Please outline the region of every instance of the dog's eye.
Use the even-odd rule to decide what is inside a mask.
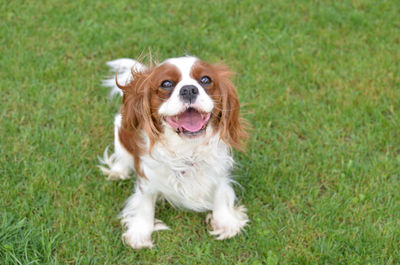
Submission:
[[[172,89],[174,86],[174,82],[173,82],[169,80],[165,80],[161,83],[160,87],[167,90]]]
[[[204,77],[201,77],[199,81],[201,85],[205,85],[206,86],[210,84],[211,84],[212,81],[210,77],[206,76],[202,76]]]

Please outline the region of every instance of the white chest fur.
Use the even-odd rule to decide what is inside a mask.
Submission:
[[[215,190],[221,181],[229,181],[229,171],[234,163],[229,149],[217,134],[213,135],[210,129],[205,137],[197,138],[192,140],[182,139],[174,132],[166,132],[165,139],[155,144],[151,155],[144,156],[141,161],[144,172],[148,180],[141,181],[141,185],[145,185],[150,189],[159,194],[175,206],[186,208],[197,211],[202,211],[211,210],[214,204]]]

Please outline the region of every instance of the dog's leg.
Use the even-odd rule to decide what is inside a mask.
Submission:
[[[214,198],[214,207],[212,213],[207,215],[206,221],[210,223],[213,229],[210,233],[216,236],[216,239],[220,240],[230,238],[234,236],[242,230],[249,220],[246,214],[246,208],[243,206],[234,206],[235,198],[235,194],[230,182],[226,179],[220,183],[215,193]]]
[[[119,217],[121,218],[121,223],[126,227],[126,231],[122,236],[123,241],[131,247],[135,249],[145,248],[146,247],[151,248],[153,245],[151,237],[152,231],[170,229],[159,221],[154,219],[155,203],[157,198],[157,194],[151,192],[141,187],[142,188],[137,187],[135,193],[128,199],[124,208]]]
[[[118,132],[121,125],[121,114],[119,114],[115,117],[114,124],[114,153],[109,157],[107,148],[104,153],[103,157],[100,161],[102,165],[99,167],[103,173],[103,174],[107,175],[107,180],[113,180],[126,179],[130,177],[130,173],[134,168],[134,163],[132,155],[123,147],[120,141]]]

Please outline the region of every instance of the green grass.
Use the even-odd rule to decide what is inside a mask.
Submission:
[[[0,6],[0,245],[0,264],[286,264],[399,264],[400,257],[400,3],[396,1],[249,1],[95,1],[1,1]],[[168,224],[174,232],[156,232],[153,237],[157,247],[150,250],[134,251],[123,245],[120,239],[122,229],[116,217],[124,201],[132,193],[132,181],[107,182],[96,167],[97,157],[113,141],[112,118],[118,109],[118,103],[107,100],[107,89],[100,86],[100,80],[107,74],[106,61],[121,57],[136,57],[150,49],[160,60],[189,53],[211,62],[225,61],[236,73],[235,80],[247,118],[253,126],[247,153],[235,155],[239,165],[234,172],[243,188],[236,189],[241,201],[248,207],[251,224],[241,236],[225,241],[214,241],[203,222],[206,215],[176,210],[165,204],[157,208],[157,216]]]

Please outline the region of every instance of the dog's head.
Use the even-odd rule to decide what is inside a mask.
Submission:
[[[224,65],[211,65],[196,58],[187,56],[169,59],[160,64],[132,71],[132,79],[126,86],[119,86],[123,92],[123,104],[122,108],[123,124],[120,132],[121,140],[125,137],[132,137],[132,133],[144,131],[149,138],[152,146],[166,130],[171,130],[184,139],[189,141],[194,138],[203,137],[209,129],[219,134],[222,140],[230,146],[240,149],[246,136],[239,113],[240,107],[236,90],[230,79],[230,71]]]

